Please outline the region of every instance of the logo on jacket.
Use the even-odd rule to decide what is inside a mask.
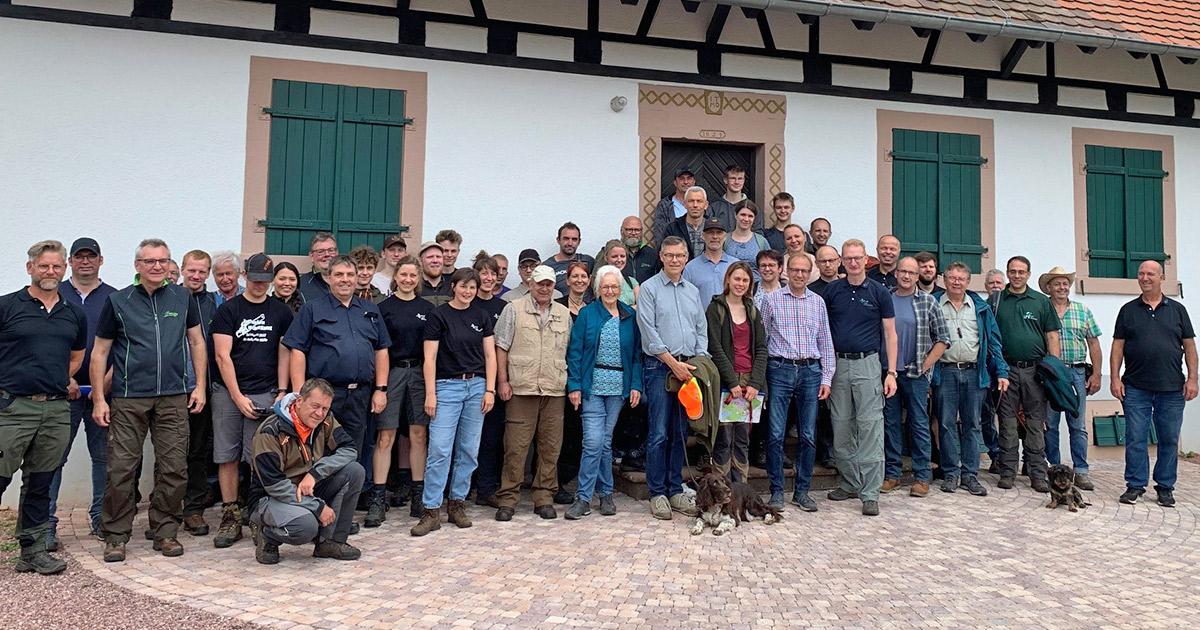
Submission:
[[[1025,320],[1033,321],[1037,321],[1038,317],[1032,312],[1027,311],[1023,313],[1022,318]]]
[[[260,314],[254,318],[243,320],[235,333],[235,337],[244,341],[264,343],[268,341],[268,333],[273,332],[273,326],[265,323],[265,314]]]
[[[423,313],[419,313],[415,314],[416,318],[422,321],[426,321],[427,319],[426,315]]]
[[[484,329],[480,326],[476,324],[470,324],[470,328],[476,332],[481,333],[482,333]]]
[[[168,310],[163,313],[163,317],[166,318],[174,318],[179,316],[179,312],[173,311]]]

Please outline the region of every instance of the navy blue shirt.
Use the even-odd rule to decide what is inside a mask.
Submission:
[[[1124,341],[1124,369],[1121,382],[1136,388],[1154,392],[1181,391],[1186,379],[1182,369],[1184,355],[1183,341],[1196,337],[1186,308],[1176,300],[1163,296],[1159,305],[1153,309],[1140,296],[1124,304],[1117,315],[1112,338]]]
[[[391,347],[390,337],[377,305],[368,300],[352,297],[349,306],[344,306],[331,293],[307,302],[300,310],[282,341],[286,347],[305,353],[307,361],[307,376],[324,378],[334,385],[343,386],[353,383],[373,383],[375,376],[375,351]]]
[[[832,339],[836,352],[845,353],[878,351],[883,345],[881,320],[895,317],[891,295],[887,288],[878,282],[867,278],[862,285],[853,285],[845,277],[829,283],[821,294],[827,306]]]
[[[30,295],[26,287],[14,293],[0,297],[0,390],[20,396],[29,396],[37,394],[66,395],[69,378],[69,360],[72,351],[85,350],[88,340],[86,316],[81,308],[61,298],[48,313],[41,301]]]
[[[68,280],[60,284],[59,291],[61,298],[82,308],[86,316],[87,322],[87,339],[84,360],[82,366],[74,377],[79,385],[90,385],[90,376],[89,372],[90,358],[100,314],[109,295],[118,291],[115,287],[102,282],[85,296]]]
[[[896,288],[898,284],[895,275],[895,270],[886,273],[881,270],[881,266],[875,266],[867,271],[867,277],[882,284],[889,289]]]
[[[319,273],[315,271],[311,271],[301,275],[298,281],[298,290],[301,294],[306,302],[315,300],[321,296],[330,294],[330,288],[324,277]]]

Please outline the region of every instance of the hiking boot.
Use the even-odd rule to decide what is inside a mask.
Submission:
[[[571,506],[566,512],[564,516],[566,520],[578,520],[591,514],[591,510],[590,503],[577,498]]]
[[[194,536],[206,536],[209,532],[209,527],[202,514],[193,514],[184,518],[183,527],[185,531]]]
[[[961,487],[965,487],[971,495],[978,496],[987,496],[988,493],[985,487],[980,483],[976,477],[969,477],[962,480]]]
[[[495,521],[506,522],[511,521],[515,513],[515,509],[511,507],[503,506],[498,508],[495,517]]]
[[[103,556],[103,560],[108,563],[117,562],[124,562],[126,558],[126,554],[125,543],[121,542],[107,542],[104,549]]]
[[[768,507],[776,509],[782,509],[784,506],[784,499],[782,491],[773,492],[768,502]]]
[[[885,479],[882,484],[880,491],[882,493],[889,493],[894,491],[900,487],[900,481],[897,479]]]
[[[153,544],[153,550],[161,552],[162,555],[168,557],[177,557],[183,555],[185,549],[180,542],[174,537],[170,537],[159,540],[155,540]]]
[[[424,481],[413,481],[410,487],[410,494],[409,503],[410,507],[409,516],[415,518],[423,517],[424,509],[422,503],[422,498],[424,486]]]
[[[658,495],[650,498],[650,507],[652,515],[657,519],[664,520],[671,520],[673,517],[671,507],[666,496]]]
[[[1000,464],[998,458],[992,458],[989,463],[988,472],[992,474],[1000,474]]]
[[[423,509],[419,522],[410,529],[411,536],[422,536],[441,528],[440,510]]]
[[[553,496],[553,503],[560,505],[571,505],[574,501],[574,495],[566,489],[560,488]]]
[[[915,497],[922,498],[927,496],[929,491],[929,483],[924,481],[914,481],[914,482],[910,489],[910,496]]]
[[[1095,487],[1088,474],[1086,473],[1076,473],[1074,476],[1074,485],[1081,490],[1094,491]]]
[[[267,565],[276,564],[280,561],[279,549],[279,545],[269,540],[261,531],[258,525],[252,522],[250,525],[251,535],[253,541],[255,545],[255,558],[258,563]]]
[[[792,499],[792,504],[798,506],[802,511],[809,512],[818,512],[818,507],[814,500],[810,496],[807,492],[802,492],[804,493],[795,494]]]
[[[450,500],[447,505],[448,521],[460,528],[468,528],[472,526],[472,522],[466,512],[465,502],[461,500]]]
[[[1139,499],[1145,492],[1144,488],[1134,488],[1130,487],[1119,497],[1119,502],[1124,504],[1133,505],[1137,503]]]
[[[355,507],[355,511],[360,512],[364,512],[368,510],[370,505],[373,494],[372,492],[361,492],[357,500]]]
[[[1001,489],[1012,489],[1014,486],[1014,478],[1010,476],[1001,477],[996,486]]]
[[[1041,493],[1049,493],[1050,489],[1047,479],[1043,478],[1033,478],[1031,481],[1031,488],[1035,491]]]
[[[1156,500],[1159,505],[1166,508],[1174,508],[1176,503],[1173,495],[1173,491],[1169,489],[1156,488],[1157,499]]]
[[[52,526],[47,529],[45,540],[45,547],[47,552],[53,552],[58,551],[59,547],[59,540],[58,540],[56,527]]]
[[[867,500],[862,502],[862,514],[868,516],[878,516],[880,512],[878,501]]]
[[[834,501],[843,501],[855,498],[857,498],[857,493],[848,492],[840,487],[838,487],[827,493],[827,499]]]
[[[148,528],[144,530],[144,538],[148,541],[153,541],[155,537],[152,529]]]
[[[494,494],[477,494],[475,501],[476,506],[498,508],[500,507],[496,499]]]
[[[377,487],[372,489],[366,516],[363,522],[363,526],[369,528],[379,527],[386,519],[386,513],[389,508],[386,498],[386,490],[382,487]]]
[[[361,557],[361,551],[357,548],[345,542],[326,541],[317,543],[314,547],[313,558],[326,558],[350,561],[357,560]]]
[[[947,493],[955,493],[957,488],[959,485],[959,480],[953,477],[945,478],[940,486],[941,491]]]
[[[22,573],[29,572],[35,572],[42,575],[51,575],[59,573],[65,570],[67,563],[60,559],[51,556],[46,550],[36,552],[27,554],[23,551],[15,566],[15,570]]]
[[[224,505],[221,521],[213,541],[216,548],[228,548],[242,538],[242,517],[240,507],[235,503]]]
[[[669,504],[671,509],[687,516],[694,517],[699,515],[699,511],[695,503],[694,495],[690,495],[687,493],[681,492],[670,497]]]
[[[557,518],[557,512],[553,506],[548,504],[549,505],[536,506],[534,509],[534,513],[541,518],[547,520],[552,520]]]
[[[600,500],[599,513],[603,516],[611,516],[616,514],[617,512],[613,495],[609,494],[610,495],[601,495]]]

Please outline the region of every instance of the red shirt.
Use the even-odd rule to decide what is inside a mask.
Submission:
[[[751,373],[752,369],[751,330],[749,318],[740,324],[734,324],[732,337],[733,345],[733,363],[735,372],[739,374]]]

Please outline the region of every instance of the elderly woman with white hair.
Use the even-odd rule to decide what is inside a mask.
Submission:
[[[576,520],[590,514],[593,491],[599,495],[601,515],[616,514],[613,498],[612,435],[620,411],[627,398],[632,407],[640,403],[642,383],[642,363],[639,359],[641,341],[633,309],[619,300],[623,279],[620,269],[606,264],[596,272],[593,289],[597,299],[582,308],[573,326],[567,352],[567,388],[569,402],[576,408],[582,408],[583,448],[575,500],[566,513],[566,519]]]

